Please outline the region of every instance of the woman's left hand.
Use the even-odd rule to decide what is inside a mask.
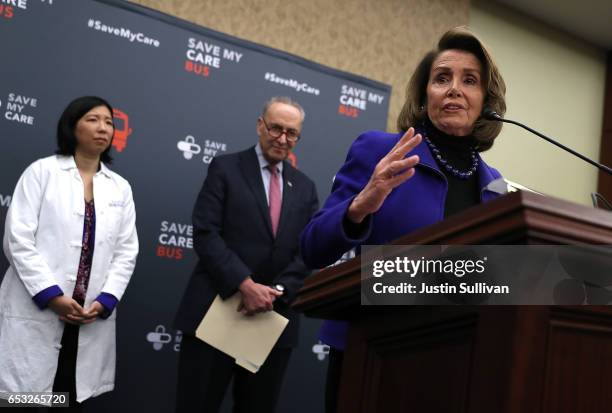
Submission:
[[[74,324],[84,325],[93,323],[97,318],[104,310],[103,306],[97,301],[93,301],[89,308],[85,309],[83,315],[78,318],[69,313],[66,317],[60,315],[60,320]]]
[[[101,303],[97,301],[93,301],[89,308],[85,309],[85,313],[84,314],[85,319],[82,324],[88,324],[94,322],[97,318],[104,310],[104,308]]]

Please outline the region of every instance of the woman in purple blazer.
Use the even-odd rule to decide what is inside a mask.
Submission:
[[[459,211],[494,198],[496,194],[485,189],[490,182],[501,177],[498,171],[485,164],[478,153],[490,149],[501,130],[501,123],[485,121],[481,115],[485,107],[501,115],[505,114],[505,83],[489,52],[478,38],[466,28],[455,28],[445,33],[439,41],[437,49],[427,53],[418,65],[408,84],[407,97],[397,122],[400,133],[395,134],[373,131],[364,133],[352,144],[344,164],[336,175],[331,193],[322,209],[314,216],[301,235],[301,247],[305,263],[313,268],[322,268],[335,262],[347,251],[368,244],[386,244],[417,229],[433,224]],[[337,387],[347,328],[346,323],[326,321],[321,329],[321,340],[331,346],[326,400],[327,412],[335,411]]]

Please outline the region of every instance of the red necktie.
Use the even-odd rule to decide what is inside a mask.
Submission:
[[[280,180],[278,175],[277,166],[267,165],[270,172],[269,193],[269,210],[271,221],[273,234],[276,236],[277,231],[280,218],[281,206],[282,202],[280,188]]]

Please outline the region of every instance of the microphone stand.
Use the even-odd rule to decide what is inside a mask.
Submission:
[[[564,150],[574,155],[596,167],[612,176],[612,168],[605,165],[599,163],[595,161],[552,139],[525,125],[519,122],[508,119],[503,118],[495,112],[490,110],[483,110],[483,117],[488,120],[496,121],[513,124],[523,128],[547,141]]]
[[[493,110],[487,108],[483,110],[483,117],[488,120],[514,124],[525,129],[558,147],[574,155],[590,164],[611,175],[612,175],[612,169],[589,158],[560,143],[519,122],[512,120],[503,118]],[[611,204],[600,194],[594,191],[591,195],[594,208],[599,208],[599,201],[601,200],[608,210],[612,210]]]

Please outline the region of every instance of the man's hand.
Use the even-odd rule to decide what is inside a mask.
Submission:
[[[86,319],[84,310],[79,303],[70,297],[63,295],[52,298],[47,305],[58,315],[60,320],[72,324],[80,325]]]
[[[273,308],[273,303],[276,298],[282,294],[282,293],[272,288],[262,284],[256,283],[249,277],[240,284],[239,289],[242,296],[241,302],[237,310],[238,311],[245,315],[252,315],[259,312],[271,311]]]

